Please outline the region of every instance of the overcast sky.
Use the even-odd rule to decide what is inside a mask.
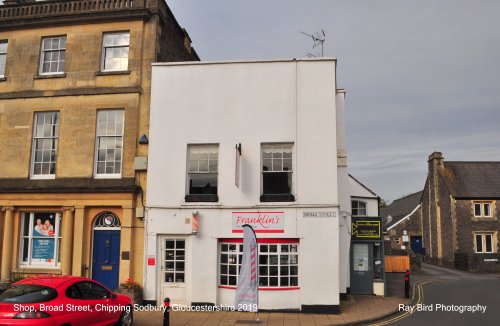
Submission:
[[[180,24],[188,30],[195,48],[202,60],[262,59],[304,57],[319,50],[312,49],[313,41],[299,32],[313,33],[322,29],[326,32],[325,55],[338,58],[338,86],[347,90],[346,104],[349,172],[384,199],[391,201],[404,195],[421,190],[425,182],[428,156],[434,151],[442,151],[446,160],[500,160],[500,1],[447,0],[339,1],[254,0],[250,1],[220,0],[203,1],[187,0],[166,0]]]

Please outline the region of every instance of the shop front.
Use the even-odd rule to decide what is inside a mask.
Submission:
[[[1,282],[12,282],[23,278],[41,274],[86,276],[101,282],[114,290],[129,277],[140,282],[142,277],[142,249],[136,247],[133,240],[142,241],[142,228],[138,227],[142,222],[134,219],[135,193],[88,193],[84,194],[70,193],[61,194],[47,193],[0,194],[0,199],[2,214],[2,227],[1,231],[3,235],[1,263]],[[133,266],[131,259],[138,258],[138,266]]]
[[[381,217],[370,217],[352,216],[351,239],[351,287],[350,289],[352,294],[368,294],[385,295],[385,281],[382,232],[381,225]]]
[[[338,245],[328,236],[338,231],[338,208],[334,207],[317,208],[308,210],[292,208],[275,207],[266,210],[238,209],[200,209],[196,211],[185,209],[174,211],[159,209],[149,210],[148,230],[154,230],[157,234],[148,233],[147,243],[146,300],[159,303],[167,296],[173,304],[192,305],[204,304],[233,307],[241,263],[243,248],[242,224],[251,224],[257,235],[258,251],[259,309],[323,310],[337,313],[339,307],[338,296]],[[177,230],[177,233],[167,233],[168,230]],[[312,229],[323,230],[320,232],[311,232]]]

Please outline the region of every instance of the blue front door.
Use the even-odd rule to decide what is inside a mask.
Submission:
[[[420,236],[411,236],[411,250],[416,253],[421,254],[423,254],[422,239],[422,237]]]
[[[119,264],[120,242],[120,230],[94,230],[93,260],[92,271],[92,279],[93,279],[105,285],[113,291],[118,288],[119,278]]]

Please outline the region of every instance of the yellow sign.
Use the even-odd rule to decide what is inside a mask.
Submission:
[[[365,220],[358,220],[354,223],[352,223],[352,236],[356,238],[371,239],[379,239],[381,236],[381,221]]]

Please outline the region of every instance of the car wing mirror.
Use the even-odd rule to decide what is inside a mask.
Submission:
[[[117,294],[115,293],[111,293],[111,297],[112,299],[116,299],[117,298]]]

